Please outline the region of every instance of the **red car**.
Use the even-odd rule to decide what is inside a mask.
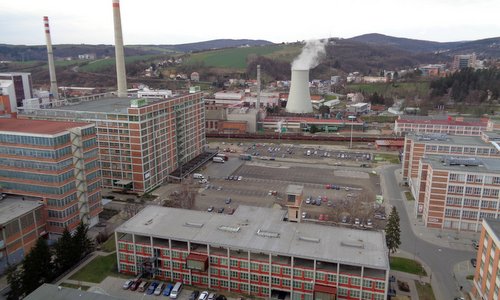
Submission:
[[[138,279],[140,280],[135,281],[135,282],[130,288],[131,291],[136,291],[141,283],[142,283],[142,280]]]
[[[319,216],[319,220],[322,221],[326,220],[325,219],[325,218],[324,214],[320,214]]]
[[[331,189],[331,185],[330,184],[326,184],[325,187],[327,189]]]

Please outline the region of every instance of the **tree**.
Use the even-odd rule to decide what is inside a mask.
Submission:
[[[73,237],[73,242],[74,246],[79,252],[77,258],[79,260],[92,251],[94,246],[93,242],[89,239],[87,235],[88,229],[88,225],[83,223],[84,222],[80,222],[80,223],[76,229],[76,232]]]
[[[18,271],[17,266],[12,265],[8,267],[6,271],[7,275],[7,281],[10,287],[10,290],[7,297],[8,300],[15,300],[19,299],[22,295],[22,290],[21,279],[22,273],[19,269]]]
[[[400,236],[400,219],[397,211],[394,205],[388,219],[385,230],[386,234],[386,239],[387,247],[389,248],[390,252],[391,253],[395,253],[396,251],[399,247],[401,243]]]
[[[27,295],[44,283],[51,282],[54,278],[54,267],[52,261],[52,255],[45,239],[40,236],[35,245],[25,257],[22,265],[23,269],[21,277],[22,292]]]
[[[56,257],[54,263],[56,269],[58,273],[62,273],[70,268],[78,261],[81,254],[79,248],[77,248],[72,237],[67,228],[66,227],[61,237],[57,242],[55,246],[55,253]]]
[[[328,115],[330,112],[330,107],[329,107],[325,105],[321,105],[319,108],[319,113],[323,116]]]

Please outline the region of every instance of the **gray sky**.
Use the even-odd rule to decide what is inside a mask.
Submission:
[[[298,1],[259,0],[241,1],[219,0],[215,1],[205,0],[176,1],[156,0],[121,0],[122,25],[125,44],[178,44],[223,38],[240,39],[263,39],[278,43],[330,37],[340,37],[347,38],[367,33],[380,33],[394,36],[439,41],[449,41],[470,40],[500,36],[500,0],[354,0],[338,1],[334,0]],[[48,15],[50,22],[53,44],[71,43],[76,44],[113,44],[112,0],[1,0],[0,5],[0,43],[38,45],[45,44],[42,16]]]

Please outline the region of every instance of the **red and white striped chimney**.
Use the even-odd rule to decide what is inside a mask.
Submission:
[[[47,50],[48,55],[49,77],[50,75],[50,91],[54,98],[58,100],[58,90],[56,77],[55,66],[54,62],[52,45],[49,25],[49,21],[47,16],[43,17],[45,33]]]
[[[125,66],[124,51],[124,47],[122,31],[121,22],[120,5],[119,0],[112,0],[113,10],[114,26],[115,48],[116,67],[117,77],[117,91],[118,97],[127,97],[127,87]]]

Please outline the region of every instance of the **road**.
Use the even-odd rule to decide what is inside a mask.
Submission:
[[[383,177],[384,192],[384,196],[391,204],[395,206],[400,215],[401,239],[401,244],[400,249],[415,255],[432,269],[433,289],[437,299],[452,299],[460,293],[453,275],[453,269],[454,265],[460,262],[468,260],[474,256],[474,252],[457,250],[446,247],[440,247],[434,244],[427,242],[415,234],[411,227],[411,224],[403,202],[402,194],[395,175],[395,170],[401,168],[398,166],[392,166],[381,171],[381,177]]]

